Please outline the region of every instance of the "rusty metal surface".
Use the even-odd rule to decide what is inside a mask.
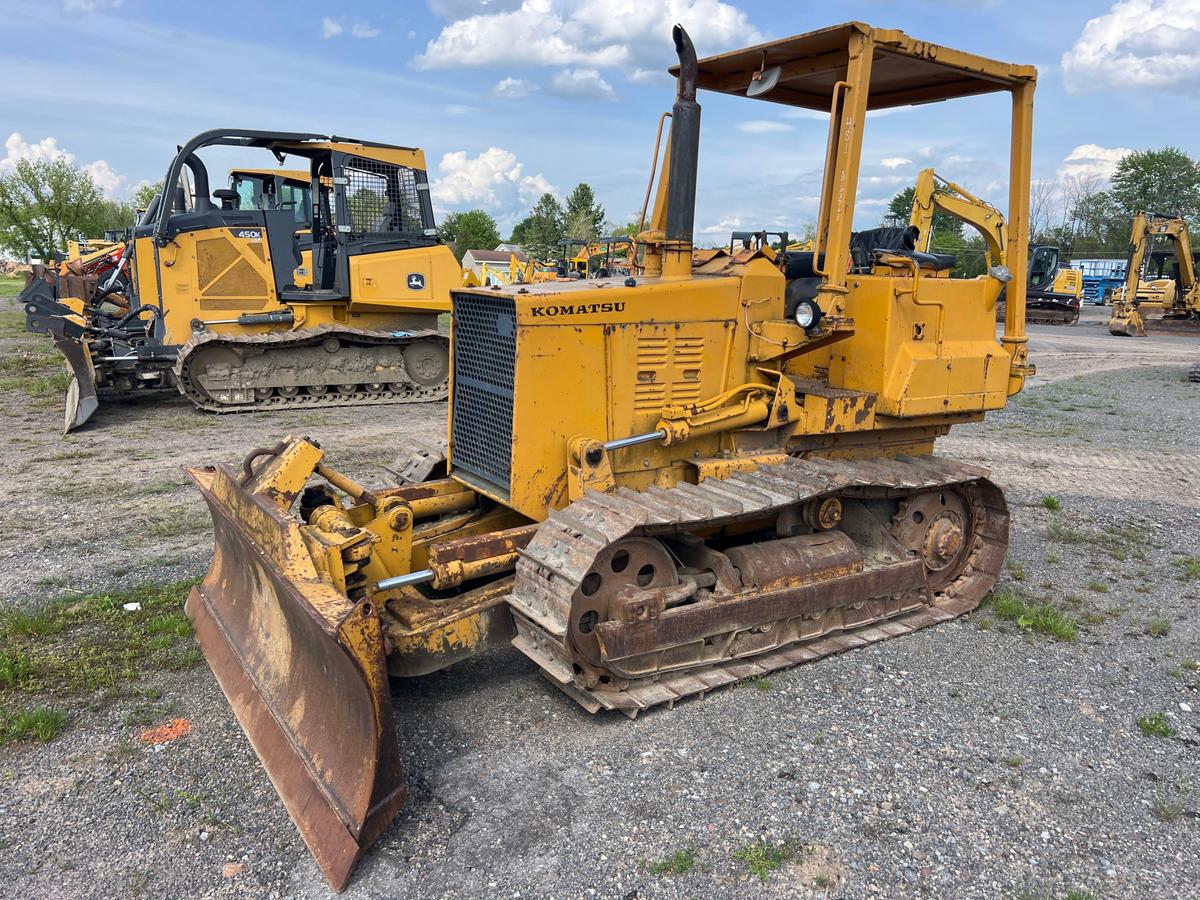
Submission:
[[[385,468],[393,477],[398,485],[407,485],[421,483],[433,477],[445,476],[448,444],[445,437],[431,438],[424,438],[414,435],[406,435],[406,447]]]
[[[1007,547],[1008,515],[1003,496],[980,468],[940,459],[902,457],[856,461],[799,458],[717,480],[637,493],[622,489],[615,495],[590,494],[551,516],[518,562],[512,597],[518,634],[513,644],[535,660],[552,680],[588,709],[619,709],[631,715],[645,707],[703,693],[719,685],[931,625],[974,609],[999,575]],[[650,592],[625,597],[646,607],[646,621],[627,616],[595,622],[592,629],[600,653],[586,652],[578,646],[576,616],[588,604],[582,592],[585,579],[600,570],[613,547],[634,537],[670,537],[684,531],[709,533],[721,527],[778,516],[783,510],[834,495],[861,509],[871,502],[911,503],[929,495],[950,506],[947,515],[932,515],[938,531],[918,531],[888,521],[874,522],[872,559],[858,572],[846,547],[823,580],[819,561],[797,557],[789,582],[787,563],[763,563],[768,589],[744,587],[730,595],[669,607]],[[956,545],[947,521],[967,518]],[[843,522],[845,529],[868,528],[861,515]],[[931,552],[939,569],[925,566]]]
[[[386,672],[383,636],[378,615],[369,601],[326,603],[315,597],[326,585],[308,573],[288,568],[284,548],[295,547],[295,523],[264,499],[240,489],[231,470],[214,472],[191,471],[212,513],[216,542],[214,561],[205,579],[190,595],[185,607],[213,672],[300,833],[334,890],[342,890],[358,855],[377,837],[404,803],[406,790],[399,760]]]

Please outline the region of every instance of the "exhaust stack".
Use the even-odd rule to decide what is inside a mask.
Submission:
[[[677,94],[671,116],[666,212],[664,277],[689,277],[691,269],[700,130],[701,106],[696,102],[697,56],[692,42],[682,25],[674,25],[673,38],[680,66],[677,81]]]

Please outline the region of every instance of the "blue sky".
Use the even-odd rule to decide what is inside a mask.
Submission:
[[[177,143],[212,127],[253,127],[334,133],[425,148],[439,212],[482,206],[508,230],[546,188],[563,195],[579,180],[593,184],[614,222],[636,215],[644,190],[657,116],[672,103],[670,24],[683,20],[703,55],[855,19],[904,30],[917,38],[1039,68],[1033,174],[1054,198],[1078,178],[1104,179],[1123,152],[1173,143],[1191,151],[1198,126],[1192,122],[1200,63],[1200,0],[1123,0],[1119,2],[987,2],[983,0],[852,0],[836,4],[701,0],[445,0],[380,3],[168,3],[145,0],[2,0],[6,51],[0,60],[0,172],[18,156],[69,154],[115,197],[162,176]],[[801,227],[815,218],[827,118],[749,100],[702,94],[704,113],[697,226],[702,239],[719,243],[732,227]],[[1009,105],[1004,94],[871,116],[868,126],[856,224],[873,225],[886,201],[927,165],[1004,207]],[[208,155],[210,169],[265,162],[261,156]]]

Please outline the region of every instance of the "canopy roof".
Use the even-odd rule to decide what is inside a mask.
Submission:
[[[844,24],[699,60],[698,87],[728,94],[744,95],[754,73],[765,67],[782,66],[780,81],[774,89],[755,98],[788,105],[828,112],[835,83],[845,78],[854,36],[867,36],[875,42],[867,109],[878,109],[937,101],[1012,89],[1016,85],[1036,80],[1036,70],[1033,66],[1009,64],[917,40],[898,30],[873,28],[858,21]],[[677,65],[670,72],[677,75]]]

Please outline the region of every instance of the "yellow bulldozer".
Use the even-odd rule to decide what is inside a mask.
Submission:
[[[49,274],[33,279],[21,296],[28,330],[50,334],[66,359],[72,376],[67,396],[66,432],[86,423],[103,397],[172,386],[199,408],[219,412],[305,407],[421,402],[445,398],[449,368],[448,341],[437,329],[438,315],[449,311],[449,293],[462,277],[454,255],[436,236],[423,152],[416,149],[306,133],[216,130],[193,137],[173,158],[163,183],[168,186],[136,224],[115,271],[128,273],[126,285],[115,279],[70,282]],[[198,153],[213,145],[248,148],[306,161],[308,170],[234,169],[230,187],[210,191],[208,172]]]
[[[1108,325],[1110,333],[1121,336],[1146,336],[1146,329],[1200,333],[1200,285],[1197,281],[1196,255],[1191,248],[1187,223],[1180,217],[1138,212],[1133,219],[1125,285],[1114,294],[1111,317]],[[1150,251],[1155,238],[1165,238],[1171,245],[1170,251]],[[1168,260],[1173,264],[1170,273],[1165,268]],[[1156,315],[1144,315],[1152,309]]]
[[[854,22],[699,60],[684,29],[674,27],[676,94],[665,158],[640,246],[639,275],[454,291],[448,474],[401,487],[369,489],[333,467],[315,440],[293,436],[251,452],[242,462],[189,470],[212,512],[217,550],[210,570],[185,603],[206,657],[285,805],[332,887],[342,889],[358,856],[381,834],[406,799],[388,677],[420,677],[491,647],[513,645],[585,711],[636,714],[756,676],[950,620],[976,608],[1003,569],[1010,520],[1004,495],[980,467],[932,455],[936,438],[1003,407],[1029,376],[1024,306],[1030,155],[1036,71]],[[886,229],[852,233],[867,111],[993,93],[1012,95],[1008,220],[994,220],[1011,260],[976,278],[952,278],[953,257],[907,249]],[[698,88],[830,114],[822,197],[812,250],[692,251],[701,112]],[[995,335],[995,304],[1007,283],[1008,307],[1002,338]]]

